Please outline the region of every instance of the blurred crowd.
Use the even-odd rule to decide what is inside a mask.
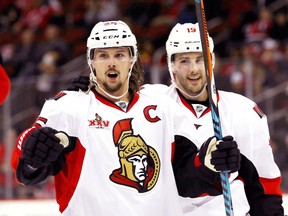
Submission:
[[[91,29],[99,20],[116,20],[120,19],[128,23],[137,38],[140,54],[145,71],[145,82],[170,84],[170,78],[167,70],[166,59],[165,42],[172,27],[177,23],[197,22],[194,0],[72,0],[0,0],[0,51],[4,66],[13,84],[33,81],[35,90],[34,99],[36,108],[42,107],[44,100],[62,89],[54,83],[63,75],[63,66],[73,59],[86,54],[86,41]],[[284,0],[268,0],[264,1],[250,0],[204,0],[209,33],[214,38],[216,59],[215,77],[218,88],[239,93],[254,99],[264,91],[280,85],[288,80],[288,7]],[[288,114],[278,121],[274,121],[271,136],[271,145],[274,151],[276,161],[282,171],[283,179],[288,179],[288,165],[286,161],[288,154],[288,138],[287,134]],[[52,181],[33,187],[25,188],[14,184],[13,197],[18,198],[37,197],[35,198],[54,197]],[[0,142],[0,198],[5,198],[4,191],[6,167],[4,169],[5,160],[4,135],[2,134]],[[287,89],[275,97],[272,111],[279,109],[288,109]],[[10,133],[14,139],[23,128],[17,128]],[[283,181],[283,190],[288,192],[288,182]],[[259,105],[266,112],[266,103],[259,101]]]

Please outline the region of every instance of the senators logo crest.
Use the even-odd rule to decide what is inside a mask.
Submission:
[[[159,177],[160,167],[160,162],[159,157],[155,149],[150,146],[146,144],[142,137],[133,133],[132,124],[132,118],[128,119],[124,119],[119,121],[114,125],[113,132],[113,138],[115,146],[118,150],[118,155],[120,164],[120,168],[114,170],[110,176],[110,180],[115,183],[123,185],[137,189],[139,193],[147,192],[152,189],[155,185]]]

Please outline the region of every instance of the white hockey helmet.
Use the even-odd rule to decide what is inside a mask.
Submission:
[[[173,54],[179,53],[192,52],[202,52],[201,38],[200,35],[199,25],[198,23],[194,24],[190,23],[181,24],[177,23],[173,28],[170,33],[167,41],[166,42],[167,61],[170,74],[172,80],[174,83],[174,79],[172,69]],[[211,55],[212,54],[214,50],[214,44],[212,39],[208,34],[209,46]],[[212,57],[213,59],[213,54]]]
[[[87,56],[88,64],[90,65],[92,60],[93,60],[94,49],[99,48],[125,47],[132,47],[132,53],[133,61],[134,63],[137,59],[138,51],[137,47],[137,43],[135,35],[132,33],[128,25],[122,21],[118,20],[119,21],[112,21],[98,22],[93,28],[87,40]]]

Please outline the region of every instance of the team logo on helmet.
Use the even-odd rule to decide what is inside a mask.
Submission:
[[[196,28],[192,27],[186,29],[188,30],[186,31],[191,32],[196,32]]]
[[[114,125],[113,132],[114,145],[118,148],[118,155],[120,163],[120,168],[113,171],[109,179],[115,183],[123,185],[137,189],[139,193],[147,192],[153,188],[157,182],[159,176],[160,168],[160,162],[159,157],[155,149],[145,143],[144,139],[139,135],[134,135],[133,130],[131,124],[132,118],[128,119],[124,119],[119,121]]]

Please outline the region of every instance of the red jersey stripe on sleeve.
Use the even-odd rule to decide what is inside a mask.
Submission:
[[[36,128],[32,127],[34,128],[30,128],[22,132],[18,137],[16,143],[16,147],[13,152],[11,160],[11,166],[15,173],[19,162],[19,158],[23,157],[22,156],[22,150],[21,152],[22,146],[23,144],[26,139]]]
[[[277,195],[282,197],[282,192],[280,187],[281,181],[281,177],[276,178],[272,179],[262,178],[260,176],[260,181],[264,189],[264,193],[268,195]]]

